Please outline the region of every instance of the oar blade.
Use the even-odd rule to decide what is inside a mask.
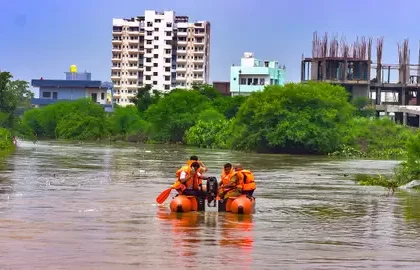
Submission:
[[[165,190],[160,194],[158,196],[156,199],[156,202],[159,204],[163,204],[164,202],[169,196],[171,192],[172,188],[169,188]]]

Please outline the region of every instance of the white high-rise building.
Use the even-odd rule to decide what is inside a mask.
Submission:
[[[151,85],[153,90],[166,92],[176,88],[190,88],[193,83],[208,83],[210,67],[210,23],[206,21],[188,22],[188,16],[176,16],[174,11],[159,12],[151,10],[146,10],[145,15],[129,19],[113,19],[112,44],[112,64],[111,79],[114,84],[114,96],[116,103],[122,106],[130,104],[130,98],[137,94],[137,89],[146,85]]]

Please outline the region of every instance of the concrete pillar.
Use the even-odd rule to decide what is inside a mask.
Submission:
[[[406,104],[406,90],[404,86],[401,90],[401,105],[405,106]]]
[[[376,90],[376,105],[380,105],[381,101],[381,90],[382,89],[378,88]]]
[[[407,113],[403,112],[402,117],[403,115],[403,125],[406,126],[407,124]]]

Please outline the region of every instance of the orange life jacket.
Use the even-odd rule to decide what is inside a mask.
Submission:
[[[231,170],[227,175],[223,169],[222,172],[221,177],[222,185],[228,185],[230,183],[230,179],[231,179],[234,174],[235,176],[235,172],[232,168]]]
[[[251,191],[256,189],[256,186],[254,176],[252,172],[248,170],[239,170],[241,171],[237,171],[237,173],[239,181],[239,185],[242,189],[244,191]]]
[[[184,166],[177,170],[176,175],[177,179],[173,186],[175,189],[179,189],[176,187],[182,187],[180,186],[184,185],[186,189],[193,189],[198,190],[201,183],[201,180],[199,179],[197,174],[193,175],[195,176],[189,179],[183,184],[181,183],[180,178],[181,173],[184,172],[186,173],[186,177],[189,177],[191,174],[191,167],[189,166]]]

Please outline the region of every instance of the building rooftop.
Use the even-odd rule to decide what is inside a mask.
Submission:
[[[66,87],[85,88],[108,88],[100,81],[78,80],[51,80],[37,79],[33,79],[30,84],[34,87]]]

